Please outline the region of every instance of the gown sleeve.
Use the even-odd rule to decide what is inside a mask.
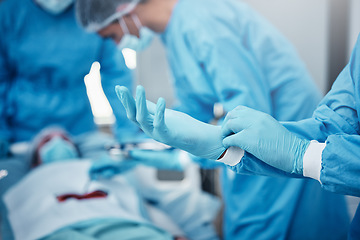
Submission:
[[[11,138],[7,118],[7,110],[9,107],[8,105],[7,92],[10,87],[12,76],[12,71],[10,66],[8,57],[6,51],[7,47],[6,45],[7,39],[6,19],[3,18],[8,15],[4,13],[5,9],[0,3],[0,33],[1,37],[0,40],[0,139],[5,140],[9,140]]]
[[[330,191],[345,194],[360,196],[360,186],[357,176],[360,170],[359,149],[360,149],[359,111],[359,93],[358,93],[360,77],[358,66],[359,53],[359,48],[360,40],[354,50],[350,61],[338,77],[331,90],[323,99],[314,113],[313,117],[308,119],[296,122],[283,122],[284,126],[289,130],[295,133],[300,137],[327,143],[322,153],[322,163],[320,176],[320,180],[324,188]],[[263,175],[272,176],[282,176],[299,177],[298,175],[288,174],[272,167],[266,164],[252,155],[246,152],[240,163],[230,168],[238,173]]]

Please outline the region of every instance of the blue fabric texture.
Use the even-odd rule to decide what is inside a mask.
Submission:
[[[356,213],[352,221],[348,237],[348,240],[354,240],[359,239],[360,233],[360,204],[357,209]]]
[[[91,65],[95,60],[101,63],[102,85],[117,119],[117,126],[115,130],[117,136],[130,137],[126,133],[137,128],[126,119],[125,111],[118,103],[114,88],[117,83],[132,88],[132,76],[130,70],[126,68],[123,57],[111,40],[104,40],[95,34],[86,33],[77,25],[73,7],[58,15],[48,13],[35,4],[33,0],[4,0],[0,6],[0,77],[0,135],[5,136],[13,142],[29,140],[43,128],[50,125],[56,125],[61,126],[74,135],[94,130],[95,126],[84,82],[84,76],[89,72]]]
[[[83,135],[96,129],[84,82],[84,76],[89,72],[91,64],[95,61],[99,61],[101,65],[102,77],[102,86],[117,119],[117,124],[114,129],[117,136],[127,138],[132,137],[137,128],[127,120],[124,109],[119,105],[114,89],[115,84],[127,85],[131,90],[132,84],[132,73],[127,69],[121,52],[117,52],[115,44],[109,40],[104,40],[95,34],[89,34],[83,31],[76,23],[73,6],[58,15],[50,14],[35,4],[34,0],[2,0],[0,6],[0,136],[12,143],[22,141],[29,141],[44,128],[51,125],[61,126],[74,136]],[[20,179],[28,169],[28,165],[23,158],[16,161],[10,158],[0,161],[0,168],[10,169],[10,175],[0,182],[1,194]]]
[[[1,139],[0,137],[0,159],[2,159],[6,158],[9,150],[9,143],[7,139]]]
[[[175,8],[165,31],[161,36],[162,40],[166,47],[168,60],[172,71],[176,96],[178,100],[178,109],[201,121],[208,122],[213,119],[213,107],[215,103],[221,103],[227,113],[239,105],[244,105],[270,114],[278,120],[284,121],[297,120],[310,117],[321,98],[304,65],[291,45],[274,27],[245,4],[235,0],[179,0]],[[344,197],[323,191],[318,183],[312,180],[275,178],[256,176],[237,175],[228,173],[225,169],[222,186],[224,199],[226,203],[224,217],[224,239],[336,239],[346,234],[348,222]]]
[[[87,240],[111,240],[115,239],[132,240],[144,239],[155,240],[172,240],[173,238],[170,234],[164,231],[149,224],[134,222],[118,219],[102,219],[89,226],[83,227],[71,226],[60,230],[48,236],[41,239],[42,240],[62,240],[66,239]]]

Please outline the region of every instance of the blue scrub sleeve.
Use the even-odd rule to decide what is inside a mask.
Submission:
[[[118,98],[115,91],[115,86],[118,85],[126,86],[131,92],[133,89],[133,79],[132,72],[126,67],[124,58],[121,52],[122,51],[118,51],[114,43],[110,40],[105,40],[103,50],[102,57],[100,61],[101,67],[102,86],[105,94],[112,108],[114,114],[116,118],[116,123],[113,129],[114,134],[117,139],[122,142],[131,141],[136,138],[140,132],[137,126],[133,123],[127,118],[125,110]]]
[[[314,113],[312,118],[296,122],[283,122],[283,124],[286,128],[300,137],[321,142],[325,142],[328,136],[335,134],[359,134],[357,113],[355,102],[355,95],[354,91],[355,87],[351,77],[349,64],[342,72],[334,84],[330,92],[323,99]],[[253,174],[271,176],[286,176],[283,172],[275,171],[276,169],[269,166],[250,154],[246,153],[241,162],[237,165],[230,168],[238,173],[247,174]]]
[[[326,142],[326,146],[322,154],[322,167],[320,179],[324,188],[330,191],[342,194],[360,197],[360,180],[359,176],[360,168],[360,135],[350,135],[338,134],[329,136]]]
[[[354,134],[360,134],[357,106],[357,100],[355,92],[356,87],[354,84],[354,79],[352,78],[351,67],[349,63],[343,70],[333,85],[331,90],[320,103],[314,113],[312,118],[297,122],[284,122],[283,125],[289,130],[295,133],[299,136],[311,140],[316,140],[324,143],[329,135],[341,133]]]
[[[10,66],[8,62],[8,57],[5,51],[7,47],[5,43],[7,34],[6,35],[7,30],[5,25],[5,21],[0,21],[0,78],[0,139],[7,140],[10,138],[10,134],[9,127],[7,121],[7,109],[9,109],[7,96],[7,92],[10,87],[11,79],[11,70]],[[4,9],[0,7],[0,16]]]
[[[288,173],[273,167],[265,163],[257,158],[251,154],[247,152],[246,151],[244,155],[239,164],[232,166],[228,166],[228,168],[235,172],[239,174],[252,175],[256,175],[274,177],[285,177],[302,178],[303,176],[301,175]]]

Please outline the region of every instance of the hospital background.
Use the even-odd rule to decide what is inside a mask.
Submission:
[[[326,94],[336,77],[348,61],[350,54],[360,30],[360,0],[294,0],[290,1],[284,0],[244,0],[277,27],[295,46],[300,56],[306,64],[313,78],[323,94]],[[134,71],[137,84],[143,85],[150,100],[155,101],[160,97],[164,97],[169,108],[175,101],[170,80],[170,75],[164,49],[159,39],[156,39],[148,49],[138,54],[128,48],[123,50],[127,66]],[[101,88],[99,79],[90,79],[87,83],[88,93],[96,123],[105,131],[113,124],[115,120],[110,107]],[[220,194],[216,183],[217,173],[212,170],[202,172],[199,178],[198,172],[191,170],[185,174],[175,175],[166,171],[160,171],[153,175],[158,183],[170,181],[179,182],[186,176],[202,183],[202,187],[215,194]],[[360,200],[354,197],[348,197],[349,211],[352,217]]]

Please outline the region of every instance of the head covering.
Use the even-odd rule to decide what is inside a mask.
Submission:
[[[109,24],[125,15],[134,9],[138,3],[145,1],[143,0],[76,0],[76,13],[77,19],[81,26],[86,30],[92,32],[96,32],[109,25]]]

